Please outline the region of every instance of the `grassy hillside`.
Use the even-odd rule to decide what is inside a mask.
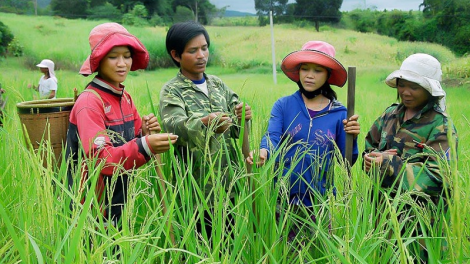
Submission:
[[[308,226],[316,231],[312,237],[300,237],[297,244],[287,244],[284,231],[298,220],[288,210],[280,221],[275,220],[276,202],[283,199],[274,183],[274,167],[272,163],[249,174],[237,171],[236,175],[239,200],[235,207],[229,207],[222,194],[217,209],[216,235],[210,240],[195,236],[194,231],[194,209],[199,204],[175,202],[197,196],[187,182],[171,186],[165,196],[170,203],[170,214],[163,214],[158,193],[160,182],[155,179],[154,163],[134,172],[124,230],[120,231],[107,229],[86,210],[70,215],[67,202],[77,196],[68,192],[65,182],[65,168],[43,168],[40,156],[29,151],[24,144],[22,130],[15,103],[32,100],[36,94],[26,87],[39,81],[41,74],[35,66],[43,57],[56,61],[59,84],[58,97],[72,97],[74,87],[81,91],[92,78],[79,76],[78,69],[89,53],[88,32],[101,21],[68,20],[52,17],[38,17],[1,14],[0,20],[7,25],[24,48],[25,56],[18,58],[10,57],[0,59],[0,82],[6,91],[7,100],[5,125],[0,132],[0,263],[106,263],[115,246],[120,246],[122,263],[182,263],[184,258],[191,263],[412,263],[407,246],[419,239],[409,228],[402,233],[397,229],[404,221],[428,223],[439,211],[417,212],[418,218],[399,218],[404,206],[410,206],[409,196],[398,196],[388,204],[368,203],[374,189],[374,182],[361,171],[360,159],[349,174],[339,165],[336,177],[337,195],[322,202],[318,220],[331,219],[332,230],[321,224]],[[253,108],[253,124],[250,139],[252,149],[256,149],[266,128],[272,105],[280,97],[293,93],[297,88],[278,68],[284,57],[310,40],[324,40],[336,46],[336,56],[346,67],[355,66],[357,70],[356,91],[356,113],[360,115],[361,133],[358,139],[360,152],[364,147],[364,136],[374,120],[396,99],[396,91],[382,82],[390,72],[399,68],[401,61],[414,52],[430,53],[442,61],[449,114],[459,133],[459,161],[452,180],[454,184],[448,218],[439,218],[437,226],[445,226],[444,239],[437,227],[430,227],[424,236],[434,262],[464,263],[470,260],[470,235],[466,223],[470,222],[469,185],[470,164],[469,129],[470,106],[467,101],[470,84],[468,79],[469,59],[456,57],[447,49],[435,44],[399,42],[391,38],[326,27],[316,33],[313,28],[295,28],[290,25],[276,25],[274,29],[277,84],[273,81],[271,61],[271,33],[269,27],[207,27],[211,38],[211,63],[206,72],[219,76]],[[141,114],[151,113],[152,104],[157,105],[161,86],[177,73],[176,67],[130,73],[125,83]],[[128,27],[129,31],[138,36],[151,52],[155,63],[160,59],[168,60],[163,44],[167,28],[140,28]],[[236,212],[236,226],[233,237],[224,233],[224,218],[228,212]],[[173,164],[169,156],[164,156],[165,174],[186,179],[186,175],[173,175],[169,165]],[[340,101],[347,103],[347,89],[336,88]],[[176,233],[176,245],[167,236],[172,231]],[[441,251],[445,239],[448,243],[446,251]],[[167,219],[172,223],[172,230],[166,226]]]

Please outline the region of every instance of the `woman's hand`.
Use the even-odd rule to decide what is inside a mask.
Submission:
[[[153,152],[157,154],[165,152],[169,149],[171,144],[175,144],[178,138],[178,136],[171,133],[160,133],[158,134],[152,134],[147,136],[148,141],[151,148],[152,148]]]
[[[161,128],[159,123],[157,119],[153,113],[149,113],[151,114],[142,117],[142,131],[143,135],[156,134],[161,132]]]
[[[40,87],[32,84],[28,84],[27,88],[31,89],[31,88],[35,90],[38,90],[38,87]]]
[[[259,150],[258,162],[257,160],[256,165],[257,167],[262,166],[264,165],[267,159],[268,153],[267,149],[263,149],[265,148]],[[254,153],[254,151],[251,151],[246,159],[246,161],[248,164],[253,165],[254,161],[253,155]]]
[[[360,132],[360,125],[358,121],[357,121],[359,117],[358,115],[353,115],[348,120],[344,119],[342,122],[343,122],[345,132],[349,134],[352,134],[355,138]]]
[[[390,155],[397,155],[397,150],[395,149],[391,149],[381,152],[371,152],[364,155],[364,163],[365,171],[368,172],[373,166],[378,167],[380,167],[384,159],[385,155],[389,156]]]

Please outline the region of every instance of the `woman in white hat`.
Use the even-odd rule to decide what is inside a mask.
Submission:
[[[42,99],[55,99],[58,86],[58,81],[55,75],[54,68],[54,62],[48,59],[44,59],[39,64],[35,65],[40,68],[40,70],[43,74],[40,79],[38,87],[32,86],[35,89],[39,91],[40,97]],[[27,87],[31,88],[31,84]]]
[[[446,209],[444,185],[449,185],[450,166],[446,163],[451,159],[457,160],[457,153],[451,152],[451,144],[455,144],[455,150],[457,150],[457,133],[455,127],[449,125],[445,102],[446,93],[442,88],[440,83],[442,74],[440,63],[437,59],[427,54],[417,53],[406,58],[399,69],[393,72],[386,78],[385,83],[389,86],[397,89],[399,104],[394,104],[387,108],[381,116],[374,122],[365,139],[364,164],[365,171],[371,173],[373,177],[379,179],[381,186],[385,188],[392,188],[388,195],[393,197],[398,193],[413,191],[422,193],[423,195],[411,195],[420,206],[441,207],[444,212]],[[430,213],[430,225],[422,226],[418,222],[416,227],[408,228],[416,230],[412,236],[420,236],[424,229],[435,226],[437,231],[426,230],[427,235],[442,236],[442,226],[434,220],[442,218]],[[411,243],[410,248],[417,248],[415,255],[421,263],[426,263],[428,258],[424,239],[419,239],[419,245]],[[402,210],[408,211],[409,205]],[[378,197],[378,202],[382,201],[382,197]],[[423,209],[416,208],[412,211]]]
[[[440,62],[430,55],[418,53],[410,56],[404,60],[399,70],[393,72],[384,80],[389,87],[396,88],[401,103],[388,107],[385,111],[374,123],[366,137],[366,144],[364,154],[365,171],[369,172],[373,166],[379,169],[382,179],[381,183],[383,187],[398,187],[404,190],[415,190],[423,192],[435,199],[443,195],[443,181],[447,172],[440,165],[444,161],[449,160],[451,156],[451,148],[447,130],[452,129],[453,142],[457,145],[457,134],[454,127],[449,127],[448,116],[445,111],[445,93],[440,84],[442,74]]]
[[[346,133],[354,135],[353,160],[357,159],[358,153],[356,136],[361,132],[357,114],[347,120],[347,108],[337,100],[336,94],[330,85],[341,87],[346,83],[347,73],[342,64],[334,58],[335,50],[333,46],[323,41],[309,41],[303,45],[302,49],[291,53],[283,59],[281,68],[285,75],[298,85],[299,90],[289,96],[283,97],[276,101],[272,109],[267,131],[262,139],[259,152],[258,165],[262,165],[271,157],[276,158],[276,162],[284,168],[283,175],[290,178],[289,203],[312,208],[316,203],[318,195],[324,195],[331,190],[335,193],[333,186],[333,170],[336,148],[338,148],[345,157]],[[253,164],[253,153],[247,159],[248,163]]]

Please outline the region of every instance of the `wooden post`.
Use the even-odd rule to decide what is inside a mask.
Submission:
[[[354,116],[355,106],[355,93],[356,71],[356,67],[348,67],[348,82],[347,105],[347,116],[348,120],[353,114]],[[353,135],[349,134],[346,134],[346,151],[345,149],[346,159],[351,167],[352,164],[353,144]]]
[[[247,173],[251,173],[252,169],[252,166],[247,163],[246,162],[247,157],[248,157],[250,152],[249,133],[250,126],[248,121],[245,121],[245,126],[243,138],[242,148],[242,152],[245,160]]]
[[[274,36],[273,25],[273,20],[272,11],[269,12],[270,19],[271,37],[272,55],[273,81],[276,86],[277,83],[277,76],[276,67],[275,48]]]

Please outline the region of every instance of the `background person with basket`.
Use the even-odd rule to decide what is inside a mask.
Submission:
[[[55,66],[53,61],[48,59],[44,59],[39,64],[35,65],[40,68],[40,70],[43,74],[40,79],[38,86],[33,85],[29,84],[27,88],[33,88],[39,92],[39,99],[56,99],[56,94],[58,87],[58,81],[55,75],[54,66]]]

